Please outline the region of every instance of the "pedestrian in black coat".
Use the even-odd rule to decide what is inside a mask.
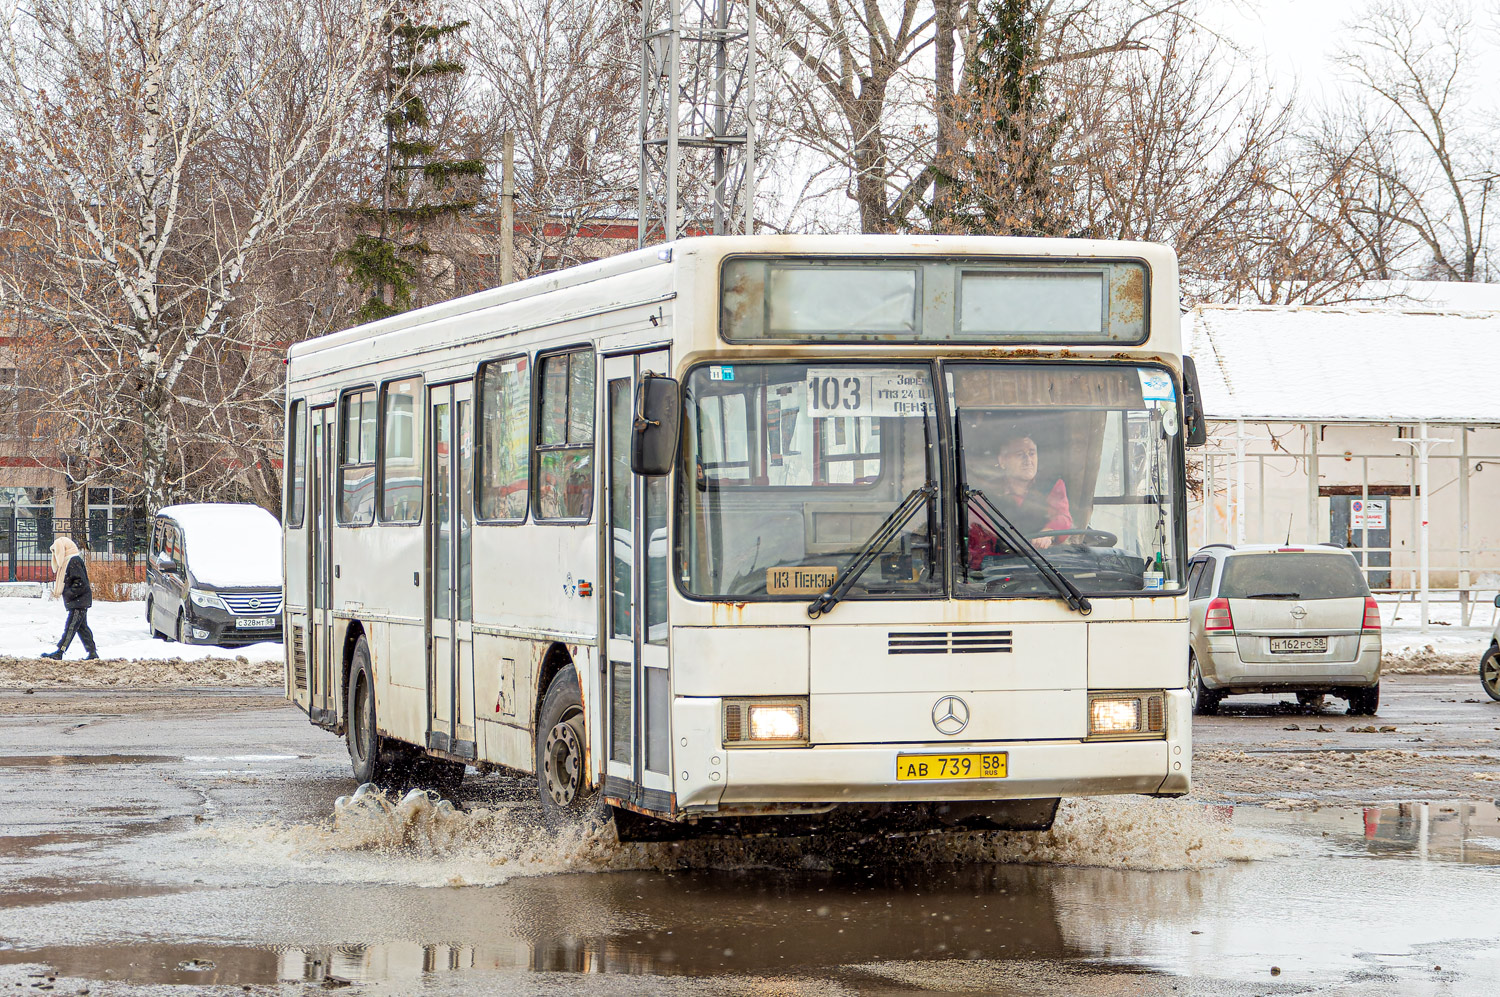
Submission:
[[[51,550],[55,576],[54,594],[62,597],[68,613],[64,631],[56,651],[43,654],[44,658],[60,660],[75,634],[81,638],[86,651],[86,661],[99,658],[92,632],[87,622],[87,610],[92,606],[92,591],[85,560],[74,542],[66,537],[58,537],[52,545]]]

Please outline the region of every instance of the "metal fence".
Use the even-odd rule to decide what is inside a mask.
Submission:
[[[82,519],[18,513],[13,510],[0,510],[0,582],[22,581],[49,582],[54,579],[50,548],[57,537],[68,536],[90,555],[90,561],[117,560],[134,570],[138,564],[144,565],[149,536],[150,520],[136,517],[112,517],[94,514]]]

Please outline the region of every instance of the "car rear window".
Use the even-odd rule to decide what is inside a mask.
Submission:
[[[1226,598],[1278,598],[1306,600],[1362,597],[1368,594],[1368,588],[1355,559],[1345,555],[1302,553],[1269,553],[1256,555],[1242,555],[1229,558],[1224,570],[1219,595]]]

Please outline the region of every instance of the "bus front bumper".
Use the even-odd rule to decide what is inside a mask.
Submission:
[[[677,806],[705,812],[749,806],[779,807],[800,805],[1026,799],[1133,794],[1178,796],[1189,792],[1191,771],[1191,706],[1186,690],[1168,691],[1167,738],[1132,740],[985,742],[935,742],[900,744],[819,745],[810,747],[722,748],[721,775],[711,781],[692,779],[691,767],[678,765]],[[944,755],[1005,752],[1007,774],[1002,778],[903,781],[896,778],[900,755]]]

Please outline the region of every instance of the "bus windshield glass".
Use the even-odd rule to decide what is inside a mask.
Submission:
[[[830,363],[718,363],[695,368],[686,379],[685,467],[678,555],[683,588],[693,597],[736,600],[781,599],[805,602],[828,589],[863,551],[874,559],[859,575],[843,600],[928,597],[941,594],[943,531],[938,492],[938,429],[931,368],[928,364]],[[930,499],[913,495],[930,485]]]
[[[779,599],[808,601],[854,570],[842,600],[944,596],[945,559],[952,557],[955,597],[1057,597],[1058,589],[1036,562],[1040,555],[1085,595],[1133,595],[1181,588],[1183,553],[1175,515],[1182,453],[1175,384],[1165,369],[1131,365],[947,363],[944,398],[934,397],[933,365],[922,363],[764,362],[702,365],[689,372],[677,561],[686,595],[737,601]],[[940,458],[940,444],[956,452],[952,461]]]
[[[956,566],[956,595],[963,597],[1052,596],[1055,590],[1016,540],[1017,533],[1086,595],[1129,594],[1181,588],[1183,554],[1174,517],[1181,441],[1175,385],[1165,369],[1131,366],[956,363],[946,366],[959,481],[967,500],[956,511],[961,556]]]

